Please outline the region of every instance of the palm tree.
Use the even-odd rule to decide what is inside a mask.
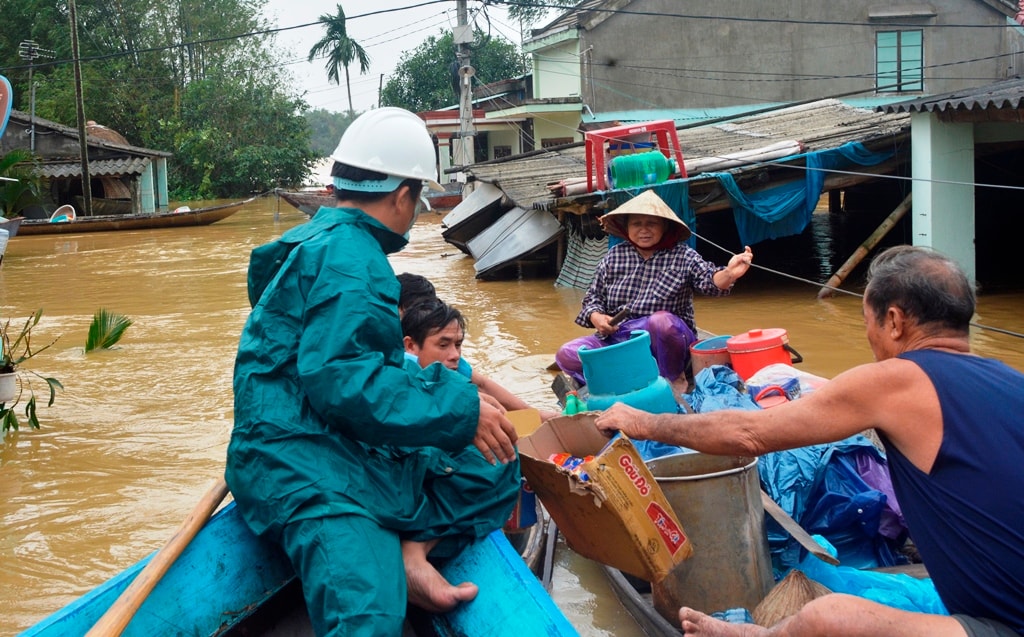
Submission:
[[[317,57],[324,56],[327,60],[326,65],[328,80],[340,86],[339,70],[343,67],[345,71],[345,78],[349,104],[349,113],[354,112],[351,93],[349,71],[349,65],[358,60],[361,75],[369,71],[370,59],[363,47],[347,36],[345,13],[339,3],[336,17],[329,14],[322,15],[317,19],[326,29],[325,35],[313,45],[309,52],[308,61],[312,62]]]

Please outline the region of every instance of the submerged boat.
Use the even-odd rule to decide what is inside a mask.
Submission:
[[[312,630],[298,581],[285,554],[276,546],[252,535],[233,501],[215,514],[177,558],[140,606],[122,633],[127,636],[176,635],[313,636]],[[504,636],[527,634],[560,636],[577,634],[523,559],[528,555],[539,562],[544,529],[539,523],[534,530],[517,538],[525,544],[519,553],[500,530],[494,532],[442,567],[440,572],[453,582],[472,581],[480,587],[478,598],[444,615],[411,614],[406,634]],[[21,637],[50,637],[86,634],[101,618],[154,556],[149,556],[22,633]]]
[[[245,205],[257,199],[253,197],[245,200],[195,209],[180,208],[170,211],[141,214],[126,214],[85,216],[77,215],[74,220],[59,221],[27,219],[23,220],[18,232],[18,236],[44,235],[133,230],[209,225],[225,219],[236,213]]]

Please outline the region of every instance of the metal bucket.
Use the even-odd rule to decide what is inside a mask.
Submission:
[[[694,548],[692,557],[678,565],[665,579],[653,585],[654,604],[661,615],[674,623],[678,621],[678,608],[684,605],[708,613],[740,607],[752,611],[774,585],[771,562],[764,525],[764,517],[756,458],[685,453],[658,458],[646,463],[682,524]]]

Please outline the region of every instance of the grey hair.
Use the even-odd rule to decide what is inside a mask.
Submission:
[[[966,333],[976,308],[975,288],[959,265],[949,257],[929,248],[903,245],[887,249],[874,258],[868,270],[868,284],[865,293],[866,303],[878,323],[883,322],[888,308],[894,305],[922,325],[940,327]]]

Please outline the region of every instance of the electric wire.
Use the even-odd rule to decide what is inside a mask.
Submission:
[[[711,20],[717,22],[727,22],[810,25],[823,26],[873,26],[878,23],[869,20],[851,21],[829,20],[804,20],[789,18],[748,17],[715,15],[686,14],[595,6],[589,6],[578,13],[598,13],[645,16],[650,17],[701,20]],[[1005,24],[982,25],[965,23],[933,24],[925,24],[919,21],[911,22],[898,22],[894,20],[886,20],[883,24],[887,27],[904,27],[922,29],[955,28],[1002,29],[1013,28],[1013,25]],[[515,0],[487,0],[488,3],[510,6],[539,7],[566,11],[556,21],[561,19],[572,13],[578,8],[578,4],[569,5],[553,3],[548,4],[537,2],[519,2]]]
[[[790,274],[752,262],[750,266],[778,276],[790,279],[817,287],[827,289],[833,292],[845,294],[863,299],[863,294],[847,290]],[[994,332],[1018,338],[1024,339],[1024,334],[1005,329],[973,322],[968,325],[982,330]],[[730,256],[735,256],[735,253],[728,249],[693,231],[693,236],[705,242]]]

